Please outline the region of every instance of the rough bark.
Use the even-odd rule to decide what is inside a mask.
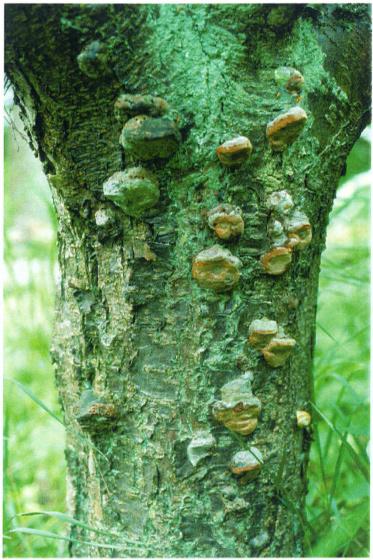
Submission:
[[[324,246],[328,216],[347,155],[368,120],[370,84],[369,6],[365,5],[6,5],[6,66],[33,148],[42,161],[51,186],[59,223],[58,242],[61,275],[53,353],[58,388],[68,430],[66,453],[69,476],[69,510],[74,517],[93,526],[119,534],[118,538],[96,538],[123,548],[111,551],[114,556],[302,556],[307,464],[310,438],[295,425],[295,410],[308,408],[312,393],[312,362],[320,255]],[[123,124],[115,119],[113,105],[120,92],[164,96],[177,116],[183,140],[176,155],[167,161],[154,160],[145,165],[157,175],[161,192],[160,203],[142,219],[129,218],[102,195],[103,181],[129,164],[118,142]],[[245,221],[245,234],[228,248],[244,263],[239,286],[221,295],[199,287],[191,278],[192,257],[217,242],[206,224],[206,212],[221,201],[241,206]],[[314,238],[308,249],[296,254],[289,271],[277,278],[263,274],[259,258],[268,249],[266,196],[271,192],[287,189],[298,207],[310,217]],[[253,390],[264,406],[256,430],[248,437],[234,435],[212,418],[211,407],[222,385],[249,370],[254,372]],[[282,153],[272,153],[265,136],[266,123],[295,104],[292,95],[279,91],[273,79],[274,69],[284,65],[294,66],[306,77],[300,105],[308,112],[308,124],[296,142]],[[265,315],[277,321],[298,343],[290,360],[283,368],[273,369],[246,343],[250,321]],[[91,386],[119,408],[119,418],[99,431],[82,428],[76,419],[80,394]],[[257,480],[241,485],[227,467],[233,453],[254,444],[264,455],[264,465]],[[248,135],[254,147],[250,161],[238,169],[225,169],[216,158],[215,147],[236,134]],[[92,40],[100,40],[108,52],[107,70],[96,80],[79,71],[77,56]],[[218,443],[210,455],[193,467],[187,459],[187,445],[198,429],[210,430]],[[75,556],[107,556],[106,550],[74,542],[70,553]],[[95,214],[101,208],[114,218],[104,229],[96,224]],[[72,526],[72,537],[87,541],[93,534]],[[146,260],[148,248],[156,255],[156,260]]]

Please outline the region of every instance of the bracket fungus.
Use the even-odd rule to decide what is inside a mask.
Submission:
[[[214,230],[215,234],[221,239],[227,241],[239,237],[244,231],[244,222],[242,216],[241,208],[226,204],[220,204],[208,212],[208,224],[210,228]]]
[[[294,204],[291,196],[286,190],[271,193],[267,199],[266,204],[272,215],[269,221],[267,231],[273,246],[278,248],[285,247],[292,249],[301,250],[308,246],[312,239],[312,228],[308,218],[305,213],[294,208]],[[263,264],[267,266],[273,255],[270,255]],[[282,251],[283,255],[286,252]]]
[[[135,159],[144,160],[150,160],[158,158],[166,158],[171,156],[178,148],[181,138],[180,133],[174,121],[165,117],[155,118],[144,115],[139,115],[129,120],[123,128],[120,138],[120,142],[126,153]]]
[[[249,335],[248,340],[250,345],[257,349],[261,349],[266,346],[269,342],[278,332],[278,326],[276,321],[270,320],[266,318],[253,320],[249,327]]]
[[[296,343],[294,339],[287,336],[282,327],[278,327],[277,322],[266,318],[255,320],[250,324],[248,341],[251,346],[260,351],[268,364],[272,367],[281,367],[289,357]]]
[[[214,290],[218,292],[223,292],[231,290],[238,282],[240,277],[240,269],[242,264],[239,258],[232,255],[230,251],[221,247],[217,244],[208,249],[201,251],[194,259],[192,267],[192,276],[202,288],[206,288]]]
[[[216,149],[216,152],[221,163],[228,167],[232,167],[239,166],[247,160],[251,154],[252,150],[252,145],[248,137],[242,136],[238,136],[234,138],[225,142]]]
[[[255,479],[259,475],[263,462],[263,457],[261,452],[255,447],[251,447],[250,450],[242,451],[237,452],[232,458],[229,466],[232,473],[236,475],[246,475],[245,478],[247,481]]]
[[[267,274],[276,276],[284,273],[289,267],[292,260],[292,249],[289,247],[275,247],[261,257],[261,263],[264,270]]]
[[[284,228],[280,221],[273,219],[271,219],[268,224],[267,230],[271,243],[272,247],[279,247],[284,246],[288,243],[288,238],[285,233]]]
[[[190,442],[187,448],[187,455],[190,462],[194,467],[204,458],[211,454],[211,450],[216,444],[216,440],[210,432],[206,430],[200,430],[195,433],[193,438]]]
[[[291,212],[294,206],[293,200],[290,194],[286,190],[272,192],[268,197],[266,204],[270,211],[282,218],[287,215]]]
[[[163,115],[168,111],[169,107],[168,103],[160,97],[149,95],[141,95],[121,94],[114,103],[114,112],[118,119],[126,118],[129,115],[148,115],[152,117],[158,117]]]
[[[287,245],[292,248],[297,250],[301,250],[308,246],[312,239],[312,228],[308,218],[303,212],[299,211],[295,211],[285,222],[285,227],[288,239]]]
[[[142,167],[134,167],[122,172],[116,172],[104,183],[103,188],[104,195],[122,209],[125,214],[134,217],[139,217],[148,209],[156,205],[160,195],[157,181],[154,176]]]
[[[261,409],[261,403],[259,399],[252,394],[251,384],[252,374],[249,371],[240,377],[224,385],[221,389],[221,396],[222,400],[214,403],[212,411],[215,419],[224,424],[225,427],[234,432],[244,435],[248,435],[254,431],[257,425],[259,416]]]
[[[81,395],[79,403],[79,410],[76,418],[83,428],[87,429],[92,428],[97,429],[106,425],[117,417],[117,411],[114,405],[106,402],[103,398],[98,396],[93,390],[89,389],[84,391]]]
[[[298,410],[300,411],[296,411],[296,416],[297,426],[301,429],[306,428],[310,426],[312,420],[311,416],[308,412],[303,410]]]
[[[97,40],[88,44],[77,57],[78,66],[82,73],[91,78],[96,79],[111,72],[108,66],[108,56],[106,47],[99,41]]]
[[[307,120],[307,116],[304,110],[297,106],[290,109],[285,113],[281,114],[272,121],[268,123],[266,133],[268,139],[272,150],[280,152],[286,149],[286,147],[294,142],[301,132]]]
[[[304,83],[304,78],[299,71],[292,67],[283,66],[276,69],[274,75],[276,83],[281,87],[283,87],[290,93],[298,95],[301,91],[303,87]]]
[[[283,334],[279,334],[271,339],[267,346],[263,347],[261,351],[263,356],[265,360],[271,367],[275,368],[283,366],[290,356],[296,344],[295,339],[288,337]]]

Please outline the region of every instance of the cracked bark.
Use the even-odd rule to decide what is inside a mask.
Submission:
[[[61,275],[53,349],[57,384],[68,430],[66,452],[69,475],[69,509],[74,518],[119,535],[106,541],[123,548],[111,551],[110,556],[301,556],[303,551],[304,506],[309,440],[295,425],[295,410],[307,407],[312,395],[311,375],[320,255],[324,246],[327,222],[338,180],[351,147],[368,121],[370,88],[369,9],[368,5],[161,5],[10,5],[6,6],[6,68],[32,145],[47,173],[59,222],[58,240]],[[131,219],[103,197],[102,184],[110,175],[129,165],[118,143],[122,126],[114,117],[113,104],[120,92],[149,94],[163,96],[178,115],[183,141],[176,155],[167,162],[154,161],[145,165],[158,176],[162,196],[157,206],[142,219]],[[199,288],[191,279],[191,257],[216,242],[206,223],[206,212],[221,201],[242,207],[246,233],[229,249],[244,262],[240,285],[230,293],[218,294]],[[266,198],[270,192],[285,189],[290,192],[298,208],[308,214],[315,234],[311,246],[294,257],[290,270],[280,277],[264,276],[258,258],[268,249]],[[254,372],[253,389],[264,405],[256,431],[246,438],[236,438],[212,418],[211,407],[222,385],[249,370]],[[282,154],[270,151],[265,136],[266,123],[295,103],[289,93],[278,96],[272,73],[281,65],[292,65],[306,77],[301,103],[310,120],[298,140]],[[264,315],[276,320],[298,344],[287,366],[272,370],[246,342],[250,321]],[[79,396],[89,386],[119,407],[120,415],[117,422],[96,433],[83,432],[76,419]],[[232,455],[247,443],[262,450],[265,466],[257,480],[241,486],[226,467]],[[215,155],[215,147],[236,134],[248,135],[255,147],[250,161],[236,170],[222,168]],[[107,72],[95,80],[79,71],[76,57],[92,40],[100,40],[107,50]],[[193,468],[185,450],[195,430],[209,429],[218,443],[212,453]],[[107,550],[72,542],[72,556],[108,556]],[[102,208],[113,217],[106,227],[97,226],[94,214]],[[70,533],[75,539],[91,540],[93,534],[74,526]],[[157,258],[147,261],[147,245]]]

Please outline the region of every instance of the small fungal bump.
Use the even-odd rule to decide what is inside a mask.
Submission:
[[[148,115],[152,117],[156,117],[163,116],[169,109],[168,103],[160,97],[149,95],[139,95],[121,94],[114,103],[114,110],[116,117],[120,120],[125,119],[126,121],[129,115]]]
[[[228,167],[232,167],[239,166],[247,160],[251,154],[252,150],[252,145],[248,137],[242,136],[238,136],[234,138],[225,142],[216,149],[216,152],[221,163]]]
[[[108,209],[104,208],[99,208],[95,213],[95,222],[97,226],[97,227],[102,228],[106,227],[110,225],[114,222],[114,217],[112,213]]]
[[[303,212],[299,211],[295,211],[290,218],[285,221],[285,227],[287,234],[288,240],[287,244],[288,246],[297,250],[302,250],[310,244],[312,240],[312,228],[308,218]]]
[[[310,414],[306,411],[302,410],[298,410],[297,412],[296,410],[296,419],[298,428],[303,429],[309,427],[311,423],[312,419]]]
[[[293,199],[287,191],[283,190],[281,191],[277,191],[272,193],[268,196],[266,204],[268,209],[277,215],[283,217],[289,215],[293,209],[294,205]]]
[[[264,270],[267,274],[276,276],[282,274],[287,271],[291,263],[292,259],[292,249],[289,247],[275,247],[261,257],[261,263]]]
[[[110,70],[108,66],[108,57],[107,48],[100,41],[96,40],[88,44],[77,57],[77,62],[80,70],[87,76],[94,79],[100,78],[105,75],[109,74]]]
[[[291,295],[291,294],[285,298],[285,302],[287,306],[290,310],[294,310],[298,308],[300,302],[298,298],[294,295]]]
[[[187,453],[188,459],[193,466],[195,466],[203,459],[211,454],[211,451],[216,444],[216,441],[213,435],[207,430],[200,430],[195,433],[193,438],[190,442],[187,448]]]
[[[146,115],[139,115],[129,120],[124,126],[120,138],[120,143],[128,156],[129,154],[132,158],[146,161],[159,158],[167,158],[174,154],[178,148],[181,140],[181,135],[174,121],[166,117],[153,118]]]
[[[301,92],[304,84],[304,78],[299,71],[292,67],[283,66],[275,69],[275,80],[278,85],[285,88],[289,93],[297,95]]]
[[[262,467],[263,461],[263,457],[261,452],[255,447],[251,447],[250,450],[242,451],[237,452],[232,458],[229,466],[232,473],[239,476],[245,475],[245,481],[249,481],[255,479],[259,474]]]
[[[76,418],[83,428],[95,427],[96,428],[103,427],[116,418],[118,415],[116,407],[112,403],[108,403],[105,399],[97,395],[93,390],[89,389],[84,391],[81,395],[79,403],[79,410]]]
[[[106,238],[112,237],[117,233],[118,229],[121,230],[116,218],[116,212],[113,208],[109,208],[107,204],[106,206],[99,207],[95,213],[94,217],[97,230],[97,235],[99,240],[101,241]]]
[[[285,113],[280,115],[270,122],[267,126],[266,134],[272,150],[280,152],[286,149],[286,147],[294,142],[301,132],[307,120],[307,115],[304,110],[297,106],[292,108]]]
[[[271,219],[268,224],[267,230],[272,246],[277,247],[285,246],[288,242],[288,238],[285,233],[284,228],[280,221],[273,219]]]
[[[125,214],[136,218],[141,216],[144,212],[157,204],[160,194],[156,178],[150,173],[142,167],[134,167],[122,172],[116,172],[104,183],[103,188],[104,195],[122,209]]]
[[[259,399],[253,395],[251,387],[252,373],[247,371],[245,374],[224,385],[221,389],[221,401],[216,401],[213,406],[212,412],[215,419],[223,424],[229,430],[246,436],[252,433],[256,429],[261,408],[261,403]]]
[[[269,541],[270,539],[269,535],[267,531],[261,531],[257,536],[250,540],[250,544],[255,548],[261,548],[265,546]]]
[[[244,233],[244,222],[242,216],[241,208],[226,204],[221,204],[208,212],[208,224],[210,228],[214,230],[215,234],[222,240],[227,241],[238,237]]]
[[[221,247],[217,244],[208,249],[201,251],[194,259],[192,267],[192,276],[196,281],[200,287],[214,290],[220,292],[230,291],[238,282],[240,278],[240,270],[242,264],[239,258],[232,255],[230,251]]]
[[[248,340],[250,345],[257,349],[261,349],[265,347],[269,342],[278,332],[278,326],[276,321],[270,320],[266,318],[253,320],[249,327],[249,335]]]
[[[261,351],[264,358],[267,363],[273,368],[282,367],[286,362],[290,356],[296,344],[296,340],[285,335],[279,335],[272,338],[268,344]]]

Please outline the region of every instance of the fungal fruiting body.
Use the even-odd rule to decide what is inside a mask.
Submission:
[[[261,351],[263,356],[265,360],[271,367],[275,368],[283,366],[290,356],[296,343],[295,340],[284,335],[279,335],[272,338],[268,344]]]
[[[114,103],[114,110],[117,117],[119,119],[123,118],[123,116],[132,115],[148,115],[152,117],[158,117],[164,115],[169,109],[168,103],[160,97],[149,95],[141,95],[121,94]]]
[[[123,128],[120,138],[120,142],[126,153],[133,158],[146,161],[158,158],[169,158],[178,148],[181,138],[179,131],[174,121],[166,117],[154,118],[144,115],[139,115],[129,120]]]
[[[216,440],[210,432],[206,430],[200,430],[195,433],[193,438],[190,442],[187,448],[187,455],[190,462],[194,467],[204,458],[210,455],[212,448],[216,445]]]
[[[221,204],[208,212],[208,224],[210,228],[214,230],[215,234],[221,239],[227,241],[239,237],[244,231],[244,222],[242,218],[242,213],[240,208],[227,204]]]
[[[110,221],[110,217],[108,213],[103,209],[99,209],[95,214],[95,221],[97,226],[99,227],[103,227],[107,225]]]
[[[284,246],[288,243],[288,239],[285,233],[284,228],[280,221],[273,219],[271,219],[268,224],[267,231],[273,247],[279,247]]]
[[[206,288],[214,290],[218,292],[230,291],[238,282],[240,277],[240,269],[242,264],[239,258],[232,255],[230,251],[219,246],[219,245],[215,245],[210,248],[202,251],[194,258],[192,269],[192,276],[202,288]]]
[[[234,432],[244,435],[248,435],[254,431],[257,425],[259,416],[261,409],[261,401],[252,394],[251,383],[252,375],[248,372],[242,376],[224,385],[221,389],[221,401],[216,401],[213,406],[212,412],[216,420],[224,424],[225,427]]]
[[[299,135],[303,128],[307,120],[307,116],[304,110],[297,106],[292,108],[285,113],[280,115],[268,124],[266,134],[273,151],[281,151],[285,150],[287,146],[293,143]]]
[[[286,190],[272,192],[268,197],[266,204],[270,211],[281,218],[287,216],[292,210],[294,206],[293,200],[290,194]]]
[[[134,167],[122,172],[115,173],[103,184],[103,192],[106,197],[111,200],[118,206],[128,215],[134,217],[139,217],[147,210],[157,204],[160,195],[157,180],[151,173],[141,167]]]
[[[230,469],[232,473],[239,476],[242,475],[246,475],[246,480],[252,480],[256,478],[260,472],[263,462],[263,457],[261,452],[255,447],[251,447],[250,450],[242,451],[236,453],[232,458],[230,464]]]
[[[288,246],[297,250],[301,250],[308,246],[312,239],[312,228],[308,218],[303,212],[299,211],[295,211],[285,222],[284,224],[288,239]]]
[[[269,221],[267,230],[272,246],[277,248],[286,247],[289,249],[301,250],[308,246],[312,239],[312,228],[309,220],[305,213],[295,208],[291,195],[284,190],[271,193],[268,198],[266,203],[271,213],[271,217]],[[267,272],[272,262],[271,250],[267,256],[262,257],[262,263],[265,267]],[[277,259],[273,262],[277,265]],[[281,254],[286,254],[282,250]],[[275,255],[280,253],[277,251]],[[273,274],[273,272],[268,273]]]
[[[228,167],[233,167],[238,166],[245,162],[249,157],[252,151],[252,145],[248,137],[242,136],[238,136],[234,138],[225,142],[216,149],[216,152],[221,163]]]
[[[114,405],[106,402],[104,398],[98,396],[93,390],[89,389],[82,392],[79,404],[79,410],[76,417],[78,421],[82,426],[87,428],[92,427],[98,428],[99,427],[106,424],[117,417],[117,411]]]
[[[276,276],[282,274],[287,271],[291,263],[292,259],[292,251],[290,247],[275,247],[261,257],[261,263],[264,270],[267,274]]]
[[[97,79],[110,72],[107,62],[108,56],[106,47],[99,41],[93,41],[86,46],[78,56],[77,59],[78,65],[82,73],[91,78]]]
[[[277,322],[265,318],[252,321],[249,327],[249,333],[248,342],[252,347],[261,352],[266,362],[272,367],[281,367],[288,359],[296,343],[295,339],[286,336],[282,327],[278,327]]]
[[[301,429],[305,428],[310,426],[312,420],[311,415],[307,412],[303,410],[298,410],[300,411],[296,411],[296,414],[297,426]]]
[[[269,541],[270,537],[267,531],[261,531],[257,536],[250,540],[250,544],[255,548],[261,548],[266,545]]]
[[[303,87],[304,83],[304,78],[299,71],[292,67],[283,66],[275,69],[275,80],[277,84],[281,87],[285,87],[288,92],[294,94],[298,95],[301,91]]]
[[[266,318],[253,320],[249,327],[249,335],[248,340],[251,346],[257,349],[262,349],[278,332],[278,326],[276,321],[270,320]]]

